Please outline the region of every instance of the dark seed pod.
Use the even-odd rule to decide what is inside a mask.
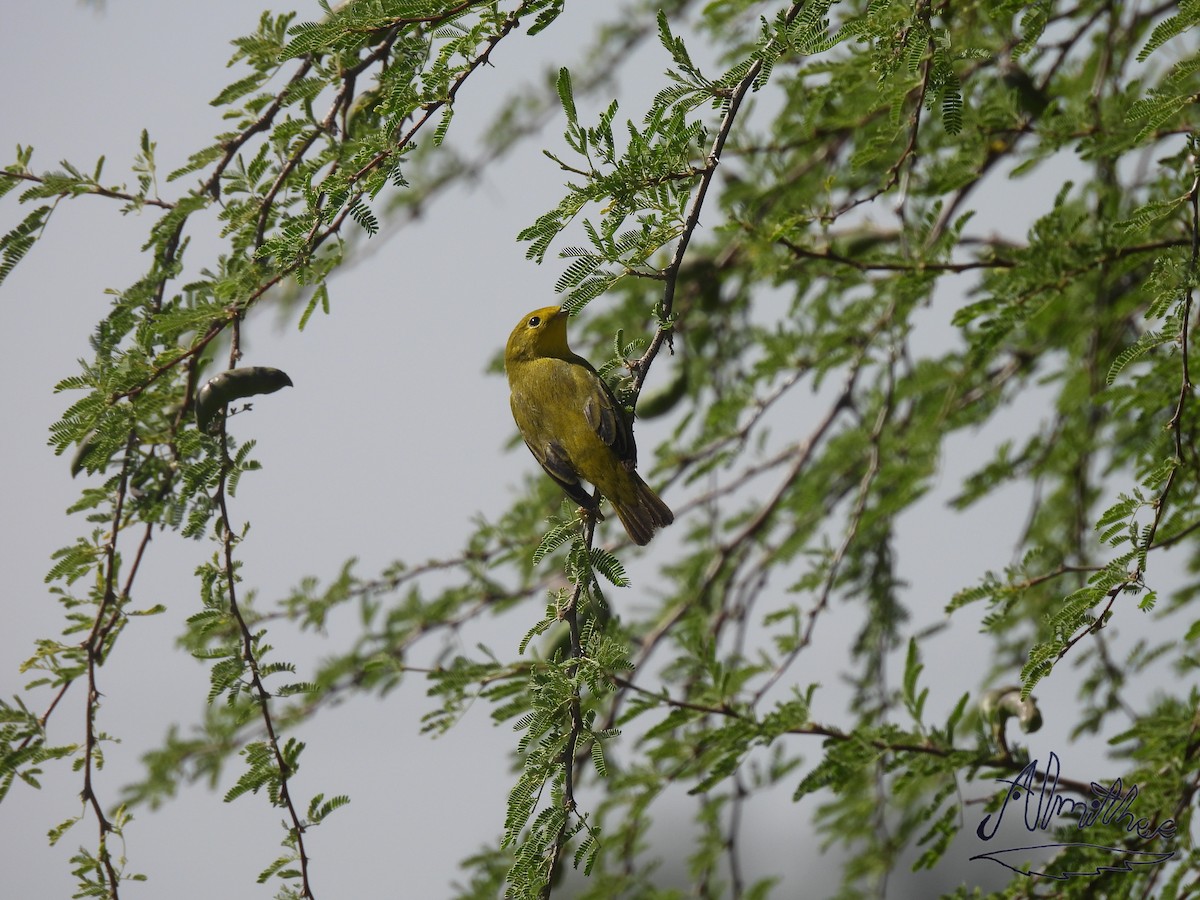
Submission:
[[[293,384],[288,375],[280,369],[261,366],[254,366],[227,370],[207,381],[197,392],[195,405],[197,422],[201,431],[207,432],[217,413],[232,401],[258,395],[272,393]]]
[[[99,442],[96,439],[96,430],[92,429],[80,442],[71,464],[71,474],[72,478],[76,477],[79,473],[85,469],[89,454],[97,447]],[[103,471],[103,465],[99,465],[98,468]]]

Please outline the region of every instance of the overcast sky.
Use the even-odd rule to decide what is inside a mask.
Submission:
[[[264,469],[243,479],[232,513],[254,525],[242,552],[244,584],[269,605],[306,573],[328,579],[353,555],[367,576],[398,557],[413,562],[454,553],[473,515],[498,516],[533,463],[525,452],[502,452],[513,431],[504,381],[483,371],[521,313],[552,302],[560,266],[528,263],[514,235],[559,199],[559,175],[534,141],[517,151],[469,191],[457,189],[332,280],[332,316],[316,316],[304,333],[273,327],[270,312],[250,321],[244,363],[284,368],[296,386],[255,403],[252,431]],[[161,172],[171,171],[224,127],[209,99],[239,74],[225,69],[230,39],[253,30],[261,10],[241,0],[188,4],[111,0],[100,10],[65,0],[9,4],[0,33],[0,77],[9,88],[0,128],[0,152],[9,163],[15,143],[35,146],[35,171],[66,158],[87,170],[106,154],[106,181],[134,180],[127,172],[143,127],[157,144]],[[47,447],[47,428],[71,400],[50,390],[88,355],[87,337],[109,303],[104,290],[125,288],[146,270],[141,247],[154,215],[121,217],[116,203],[89,197],[62,204],[43,239],[0,290],[0,318],[8,341],[0,358],[4,515],[0,557],[8,587],[6,627],[0,630],[0,692],[11,697],[27,680],[16,670],[39,636],[58,634],[62,613],[42,583],[53,551],[86,531],[86,522],[62,515],[83,486]],[[325,714],[300,735],[308,742],[297,793],[349,793],[353,802],[309,836],[314,885],[320,897],[444,897],[460,860],[495,838],[502,825],[512,731],[493,727],[482,706],[439,741],[419,736],[419,716],[430,708],[421,682],[412,680],[384,701],[356,700]],[[197,721],[208,684],[207,666],[173,647],[185,619],[199,608],[193,569],[216,545],[157,534],[135,592],[135,607],[167,604],[166,615],[134,622],[102,674],[102,726],[124,741],[109,748],[99,791],[106,805],[140,772],[140,755],[160,742],[169,724]],[[278,853],[279,813],[258,796],[221,803],[241,764],[234,762],[217,791],[190,790],[156,814],[141,809],[127,833],[131,869],[151,876],[149,887],[122,889],[129,897],[271,896],[253,878]],[[80,777],[51,764],[38,793],[19,783],[0,808],[2,893],[15,897],[67,897],[73,889],[67,859],[78,845],[96,846],[95,822],[87,817],[52,850],[45,831],[79,811]],[[946,599],[981,571],[1009,561],[983,552],[989,529],[1018,527],[1025,507],[1012,497],[984,506],[946,535],[958,565],[945,566],[946,544],[922,547],[934,525],[919,521],[905,539],[906,565],[924,624],[939,622]],[[565,62],[589,29],[586,4],[573,3],[549,40],[506,40],[493,58],[496,70],[461,93],[450,140],[489,120],[499,93]],[[810,889],[834,875],[815,858],[803,811],[781,795],[747,825],[753,856]],[[928,663],[935,703],[949,707],[965,688],[961,661],[986,646],[961,628]],[[980,458],[987,434],[952,438],[948,466],[927,509],[935,509]],[[82,690],[74,689],[51,722],[51,740],[82,740]],[[495,624],[487,639],[505,656],[540,609]],[[313,659],[325,652],[313,636],[281,649],[286,658]],[[1034,754],[1067,745],[1050,715]],[[0,203],[0,229],[7,231],[21,216],[12,193]],[[650,74],[666,68],[662,54],[649,46],[636,63]],[[188,258],[207,262],[217,245],[198,233]],[[1101,764],[1103,745],[1076,748],[1075,763]],[[353,617],[335,622],[331,642],[353,637]],[[1071,696],[1070,673],[1055,674],[1065,699]],[[1031,186],[1028,194],[1048,203],[1054,192]],[[317,3],[306,3],[300,18],[318,16]],[[683,798],[664,813],[686,815]],[[1130,619],[1127,635],[1149,624]]]

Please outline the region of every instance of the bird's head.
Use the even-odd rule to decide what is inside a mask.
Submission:
[[[552,306],[539,309],[526,314],[511,333],[506,346],[505,359],[507,363],[543,358],[569,358],[571,354],[567,340],[566,328],[569,312],[563,307]]]

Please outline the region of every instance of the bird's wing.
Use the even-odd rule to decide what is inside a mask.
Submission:
[[[586,368],[601,390],[589,390],[583,412],[588,423],[604,443],[614,449],[620,459],[631,468],[636,464],[636,448],[631,425],[623,409],[604,380],[590,365],[585,363]]]
[[[555,441],[550,441],[538,447],[526,440],[526,445],[545,471],[567,494],[575,502],[588,509],[594,509],[596,505],[594,498],[582,487],[579,478],[564,449]]]

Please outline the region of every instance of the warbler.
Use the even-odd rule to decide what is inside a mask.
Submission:
[[[544,470],[573,500],[600,519],[596,501],[580,483],[586,480],[611,502],[630,538],[640,546],[648,543],[656,529],[673,523],[673,512],[636,472],[636,448],[631,424],[619,402],[590,363],[570,350],[567,339],[568,311],[561,307],[546,307],[526,314],[509,335],[505,352],[505,369],[511,392],[510,400],[513,416],[524,441]]]

